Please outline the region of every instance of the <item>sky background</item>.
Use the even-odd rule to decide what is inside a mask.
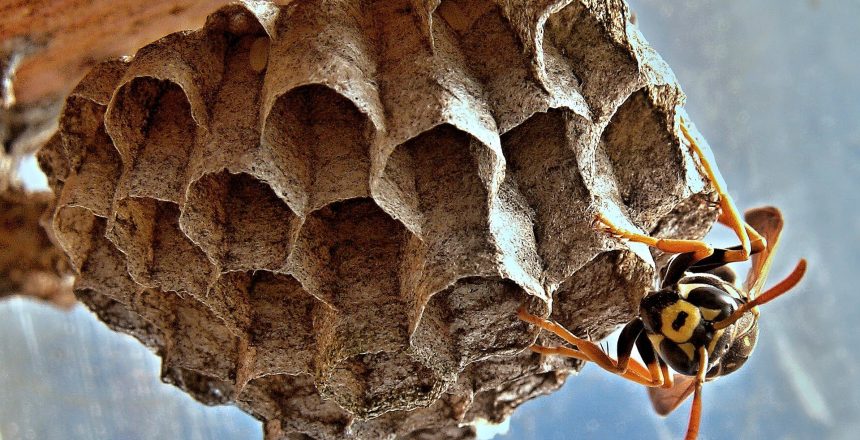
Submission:
[[[705,386],[701,439],[850,439],[860,432],[860,351],[858,347],[860,213],[858,187],[860,178],[860,0],[630,0],[642,32],[673,69],[688,97],[687,111],[711,145],[729,189],[741,209],[767,204],[780,206],[787,222],[771,281],[786,274],[801,256],[811,264],[805,282],[789,295],[763,307],[758,349],[741,371]],[[66,313],[19,298],[0,303],[0,439],[261,439],[261,424],[233,407],[204,407],[177,389],[158,381],[159,359],[129,336],[113,333],[80,306]],[[511,419],[510,432],[499,439],[547,439],[681,438],[686,427],[689,402],[665,419],[653,415],[644,389],[588,365],[578,377],[572,377],[560,391],[524,404]],[[731,242],[731,234],[724,232],[711,237],[719,244]]]

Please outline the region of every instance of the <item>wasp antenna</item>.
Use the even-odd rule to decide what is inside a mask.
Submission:
[[[780,296],[796,286],[805,274],[807,263],[805,259],[801,259],[791,273],[784,279],[754,299],[744,304],[740,307],[727,318],[714,324],[714,329],[719,330],[727,327],[731,325],[747,312],[758,306],[762,305]]]
[[[781,295],[796,286],[805,274],[807,263],[805,259],[800,259],[793,271],[784,279],[766,291],[755,299],[754,302],[758,302],[759,305],[763,304]]]

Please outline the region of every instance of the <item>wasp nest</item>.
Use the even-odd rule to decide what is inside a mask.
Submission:
[[[112,327],[136,336],[163,357],[163,378],[210,405],[232,402],[266,422],[266,438],[441,438],[474,436],[474,420],[501,421],[522,401],[557,388],[576,364],[524,352],[538,334],[514,316],[522,303],[580,333],[598,337],[630,318],[652,280],[653,264],[647,252],[620,244],[592,227],[598,208],[632,228],[677,236],[702,234],[714,217],[707,187],[676,130],[683,97],[669,69],[638,34],[622,1],[384,1],[328,0],[276,4],[249,1],[214,12],[202,30],[173,34],[139,50],[133,58],[100,63],[68,98],[60,122],[60,139],[40,152],[57,198],[51,226],[79,275],[75,285],[78,297]]]

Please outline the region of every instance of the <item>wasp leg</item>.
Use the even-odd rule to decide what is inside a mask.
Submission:
[[[559,354],[578,359],[592,362],[606,370],[646,386],[659,386],[664,384],[660,370],[655,361],[647,369],[638,362],[630,358],[634,340],[642,337],[642,323],[634,321],[627,325],[619,338],[619,355],[621,362],[613,360],[602,348],[593,342],[576,337],[569,331],[557,323],[529,314],[522,306],[518,311],[519,319],[535,325],[556,335],[577,348],[532,346],[532,351],[544,354]]]
[[[643,366],[633,359],[629,364],[629,368],[623,372],[611,370],[606,370],[638,384],[650,387],[659,385],[655,385],[655,380],[649,376],[649,371]],[[593,360],[582,352],[573,348],[561,346],[549,347],[537,345],[529,347],[531,351],[545,355],[559,355],[590,362]]]
[[[726,265],[732,262],[732,253],[741,251],[741,246],[736,246],[728,249],[718,248],[714,248],[712,254],[705,258],[697,260],[695,253],[689,253],[679,254],[670,261],[663,274],[661,285],[664,288],[675,284],[688,272],[700,273],[711,272],[730,282],[733,282],[733,278],[718,274],[720,270],[727,271],[734,277],[735,275]],[[752,255],[764,250],[758,246],[765,243],[763,238],[760,240],[753,239]]]
[[[696,255],[692,252],[679,254],[670,260],[661,278],[662,278],[661,287],[665,288],[677,284],[678,282],[684,275],[696,262]],[[709,257],[704,260],[710,259],[712,257]]]
[[[687,431],[685,436],[685,440],[696,440],[698,433],[700,424],[702,405],[702,386],[705,381],[708,363],[708,353],[705,346],[699,348],[698,352],[699,356],[699,367],[695,381],[694,397],[689,421]]]
[[[671,389],[674,385],[674,380],[669,368],[668,364],[663,359],[658,356],[658,359],[664,383],[663,384],[663,388]]]
[[[767,242],[765,238],[747,222],[743,221],[744,227],[750,241],[750,255],[756,254],[766,249],[767,247]],[[726,221],[722,213],[718,219],[719,223],[731,228],[731,224]],[[742,250],[742,245],[729,248],[729,250]]]
[[[713,166],[708,160],[686,126],[686,123],[682,118],[679,125],[683,135],[691,149],[698,158],[704,169],[707,176],[717,192],[721,209],[721,213],[719,221],[733,230],[741,242],[741,248],[736,250],[728,250],[726,257],[728,262],[746,261],[749,257],[751,252],[751,245],[748,230],[752,229],[744,222],[731,197],[716,177]],[[762,239],[756,232],[757,239]]]
[[[664,369],[660,362],[654,347],[645,332],[643,330],[636,339],[636,346],[642,360],[647,365],[652,381],[646,386],[655,387],[666,386],[667,381],[671,384],[671,378],[668,374],[668,366]]]
[[[701,260],[713,254],[714,250],[711,246],[700,240],[672,239],[660,239],[628,230],[614,224],[601,213],[597,213],[596,221],[601,224],[603,229],[615,236],[632,241],[642,243],[668,253],[692,253],[695,261]]]
[[[626,369],[631,356],[634,344],[638,351],[642,360],[647,365],[649,382],[641,384],[651,387],[660,386],[665,386],[666,381],[668,376],[668,365],[664,370],[660,363],[663,360],[658,357],[652,344],[644,330],[644,322],[638,317],[626,324],[622,330],[617,343],[617,355],[618,359],[617,364],[619,369]],[[671,377],[668,379],[671,384]]]

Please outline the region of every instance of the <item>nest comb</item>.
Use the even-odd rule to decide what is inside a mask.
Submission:
[[[212,14],[202,30],[172,34],[139,50],[134,57],[98,64],[68,97],[61,117],[59,135],[39,153],[56,198],[49,218],[54,234],[77,272],[75,294],[109,326],[137,337],[163,358],[163,378],[207,404],[233,403],[265,422],[266,438],[471,438],[478,418],[500,423],[521,402],[559,387],[576,362],[542,358],[523,350],[539,336],[514,316],[521,303],[581,334],[600,337],[636,313],[639,300],[652,283],[653,263],[648,252],[619,243],[591,227],[598,209],[630,227],[664,235],[700,237],[715,218],[710,189],[677,132],[683,96],[670,70],[636,30],[622,1],[307,0],[280,5],[256,0],[227,6]]]

